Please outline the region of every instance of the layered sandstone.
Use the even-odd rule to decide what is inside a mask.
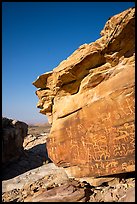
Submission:
[[[40,113],[47,115],[52,126],[47,146],[48,150],[48,154],[51,159],[56,165],[65,167],[67,172],[71,176],[80,177],[97,176],[113,174],[130,171],[134,171],[135,157],[134,114],[135,114],[134,105],[135,95],[134,97],[135,76],[135,8],[131,8],[110,18],[106,23],[101,33],[101,38],[92,43],[80,46],[72,55],[62,62],[50,72],[42,74],[33,84],[37,89],[36,94],[39,99],[37,107],[41,109]]]

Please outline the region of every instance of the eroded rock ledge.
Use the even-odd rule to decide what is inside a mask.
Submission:
[[[129,171],[134,171],[135,157],[134,116],[134,106],[135,66],[135,8],[131,8],[110,18],[106,23],[101,33],[101,38],[92,43],[80,46],[72,55],[62,62],[50,72],[42,74],[33,84],[37,89],[36,94],[39,99],[37,106],[42,114],[46,114],[52,126],[47,146],[49,156],[56,165],[65,167],[68,174],[75,177],[92,176],[97,176],[113,174]]]

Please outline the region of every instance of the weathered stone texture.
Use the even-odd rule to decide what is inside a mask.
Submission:
[[[40,112],[47,115],[52,126],[47,146],[48,150],[48,154],[51,159],[56,165],[66,167],[67,174],[77,177],[106,175],[129,171],[134,171],[135,155],[134,116],[135,112],[134,108],[135,96],[134,97],[135,76],[135,8],[131,8],[110,18],[105,25],[101,33],[101,38],[92,43],[80,46],[72,55],[62,62],[52,71],[39,76],[33,84],[39,89],[36,92],[39,99],[37,107],[41,108]]]
[[[23,149],[23,145],[24,137],[27,136],[28,129],[28,125],[26,123],[19,121],[10,119],[3,117],[2,120],[2,162],[3,166],[7,165],[11,162],[17,160],[21,154]]]

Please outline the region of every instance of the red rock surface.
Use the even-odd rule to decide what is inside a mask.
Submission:
[[[62,62],[51,72],[45,73],[38,77],[34,84],[38,89],[36,93],[39,99],[37,107],[41,109],[40,112],[47,115],[52,126],[48,140],[47,146],[48,150],[48,154],[51,159],[56,165],[65,167],[66,171],[70,177],[99,176],[119,173],[123,172],[134,171],[135,161],[135,152],[134,119],[135,109],[134,111],[135,101],[134,90],[135,82],[135,8],[131,8],[110,18],[106,23],[101,33],[101,38],[92,43],[80,46],[72,55]]]
[[[21,156],[18,160],[12,163],[5,167],[2,178],[2,202],[51,202],[55,201],[66,202],[73,202],[71,201],[80,202],[118,202],[122,201],[135,202],[135,173],[129,172],[124,174],[120,174],[95,178],[91,177],[86,177],[74,179],[68,177],[65,171],[65,168],[57,167],[54,163],[50,162],[45,162],[43,156],[46,156],[46,152],[44,147],[47,136],[49,133],[49,127],[37,126],[28,127],[28,133],[27,137],[25,137],[23,145],[24,146],[25,154]]]

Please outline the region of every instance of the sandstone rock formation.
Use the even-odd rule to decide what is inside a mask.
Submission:
[[[42,114],[46,114],[52,126],[47,144],[48,154],[51,159],[56,165],[65,167],[66,171],[70,177],[82,177],[108,175],[123,172],[134,171],[135,158],[134,115],[135,114],[134,105],[135,95],[134,97],[135,75],[135,8],[130,8],[110,18],[106,23],[101,33],[101,38],[92,43],[80,46],[72,55],[62,62],[53,71],[40,75],[33,84],[38,90],[35,92],[39,99],[37,106]]]
[[[10,119],[3,117],[2,120],[2,162],[3,166],[7,165],[11,162],[17,160],[22,153],[23,147],[23,145],[24,137],[27,136],[28,129],[28,125],[26,123],[19,121]]]
[[[120,174],[95,178],[88,177],[80,178],[69,178],[65,172],[65,168],[61,167],[57,167],[53,162],[41,164],[41,160],[45,154],[45,150],[44,147],[46,139],[45,135],[41,134],[41,132],[49,133],[49,127],[37,126],[28,126],[28,135],[24,139],[24,143],[23,143],[25,154],[21,155],[17,161],[13,162],[4,169],[4,173],[5,177],[2,175],[2,201],[5,202],[54,202],[60,201],[61,202],[73,202],[71,201],[80,202],[117,202],[125,200],[129,202],[135,202],[135,173],[131,172]],[[38,151],[39,148],[41,143],[43,151]]]

